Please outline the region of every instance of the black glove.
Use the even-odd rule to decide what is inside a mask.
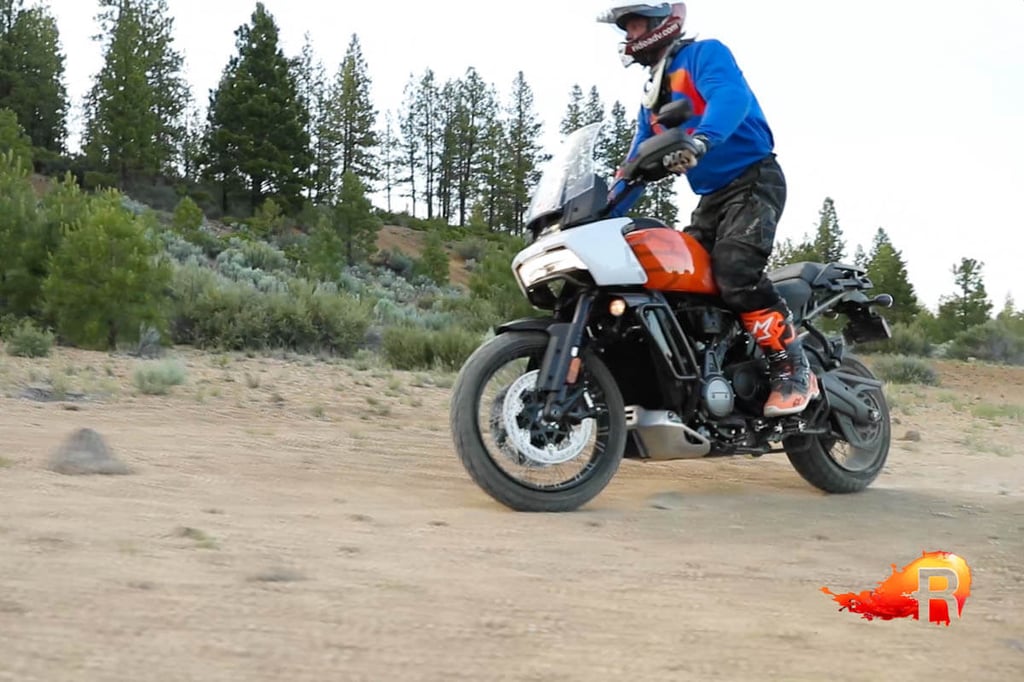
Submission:
[[[708,145],[707,138],[702,135],[698,135],[689,139],[689,144],[683,149],[665,155],[662,160],[665,167],[672,172],[678,174],[684,174],[690,169],[696,166],[699,161],[707,151]]]

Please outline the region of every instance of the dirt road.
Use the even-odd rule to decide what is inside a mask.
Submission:
[[[0,680],[233,680],[848,680],[923,680],[936,674],[975,681],[1024,679],[1024,469],[1024,371],[940,362],[939,387],[892,387],[898,438],[917,430],[921,439],[895,442],[888,471],[871,490],[856,496],[824,497],[803,482],[783,458],[646,465],[627,461],[607,492],[581,512],[555,516],[515,514],[499,507],[471,484],[451,451],[446,419],[447,381],[349,364],[176,353],[188,363],[188,380],[167,396],[131,395],[131,370],[139,360],[64,351],[47,360],[0,359],[0,611]],[[963,555],[973,570],[973,588],[961,619],[946,628],[910,620],[868,621],[844,611],[819,590],[865,591],[926,550],[947,550]],[[50,453],[79,426],[96,429],[134,473],[127,476],[65,476],[46,470]],[[76,402],[36,402],[17,396],[23,386],[47,381],[100,398]]]

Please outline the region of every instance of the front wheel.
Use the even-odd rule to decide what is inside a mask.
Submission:
[[[887,460],[891,438],[891,426],[889,409],[881,388],[875,389],[862,388],[860,394],[868,409],[879,416],[875,423],[855,427],[860,443],[856,447],[835,434],[827,436],[800,436],[787,439],[784,444],[789,461],[802,478],[810,484],[827,493],[851,493],[861,491],[869,486],[880,474]],[[842,370],[848,373],[874,379],[873,372],[859,360],[848,355],[842,360]],[[817,363],[812,361],[812,367],[818,370]]]
[[[597,356],[585,349],[575,391],[576,401],[565,418],[553,423],[541,417],[543,399],[535,390],[539,366],[550,338],[543,332],[510,332],[494,337],[475,351],[464,364],[452,390],[450,424],[454,445],[462,463],[472,480],[495,500],[516,511],[539,512],[570,512],[588,503],[604,489],[615,474],[623,457],[626,440],[625,412],[622,395],[609,370]]]

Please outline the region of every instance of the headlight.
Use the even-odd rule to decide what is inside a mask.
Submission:
[[[555,275],[576,270],[586,270],[587,268],[575,253],[565,248],[561,248],[536,255],[522,263],[518,269],[518,275],[524,286],[528,288],[540,281]]]

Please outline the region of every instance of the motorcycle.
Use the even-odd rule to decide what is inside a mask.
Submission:
[[[888,323],[875,308],[892,306],[890,294],[867,295],[873,286],[864,269],[840,263],[797,262],[768,273],[792,311],[821,394],[798,415],[763,417],[763,406],[770,390],[765,354],[718,297],[707,251],[691,236],[654,218],[609,217],[608,184],[596,170],[595,151],[604,121],[573,131],[546,165],[524,220],[532,241],[512,259],[511,267],[522,294],[543,315],[504,322],[467,358],[454,383],[450,405],[450,429],[457,454],[469,477],[494,500],[516,511],[564,512],[578,509],[598,496],[615,476],[623,459],[655,462],[783,453],[807,483],[830,494],[861,492],[879,476],[887,460],[891,436],[890,414],[881,382],[846,346],[892,337]],[[687,105],[674,101],[658,112],[667,129],[642,143],[634,160],[623,167],[626,183],[655,182],[669,175],[661,159],[686,144]],[[826,334],[816,322],[843,316],[846,322],[839,333]]]

